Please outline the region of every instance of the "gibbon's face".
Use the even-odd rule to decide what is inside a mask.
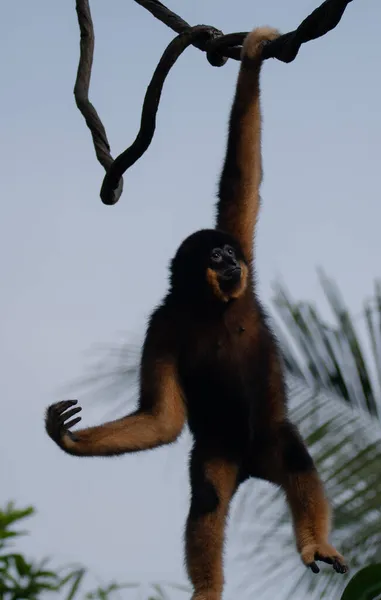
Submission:
[[[216,273],[219,285],[222,291],[227,291],[235,287],[240,280],[242,271],[242,267],[237,259],[235,251],[233,247],[227,244],[222,247],[218,247],[213,249],[210,256],[210,263],[209,268],[213,270]]]
[[[210,254],[209,263],[207,270],[207,281],[212,288],[215,295],[221,300],[225,302],[233,298],[237,298],[242,294],[246,287],[247,272],[247,268],[243,261],[238,258],[236,251],[232,245],[225,244],[218,247],[213,248]]]
[[[225,303],[234,298],[238,298],[246,288],[248,273],[248,268],[239,245],[233,237],[224,232],[216,230],[200,230],[187,238],[180,246],[171,264],[171,289],[172,293],[191,302],[206,302],[212,298]]]

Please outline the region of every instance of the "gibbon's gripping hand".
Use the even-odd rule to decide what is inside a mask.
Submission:
[[[75,425],[81,421],[81,417],[77,417],[69,421],[68,420],[83,409],[79,406],[71,408],[77,404],[77,400],[67,400],[65,401],[58,402],[49,406],[46,412],[45,423],[46,430],[51,439],[57,443],[61,448],[64,447],[64,439],[66,435],[73,441],[75,441],[75,435],[69,430]]]
[[[261,60],[262,49],[267,43],[276,39],[281,35],[277,29],[270,27],[264,26],[252,30],[246,37],[243,43],[241,54],[241,58],[244,60],[248,59],[251,60]]]

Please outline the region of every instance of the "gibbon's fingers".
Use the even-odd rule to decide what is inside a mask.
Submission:
[[[81,421],[81,417],[77,417],[66,424],[65,426],[67,430],[71,429],[74,426]]]
[[[50,405],[49,410],[52,409],[55,413],[60,414],[72,406],[76,405],[78,402],[78,400],[64,400],[66,401],[61,401]]]
[[[243,43],[241,54],[243,59],[256,60],[261,59],[262,50],[266,43],[278,38],[281,34],[277,29],[266,26],[256,28],[247,35]]]
[[[65,427],[68,427],[68,424],[66,422],[73,416],[79,412],[82,411],[82,407],[80,406],[77,407],[72,409],[64,412],[65,413],[61,413],[60,420],[63,425],[65,425]]]

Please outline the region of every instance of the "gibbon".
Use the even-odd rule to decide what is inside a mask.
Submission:
[[[297,547],[303,563],[315,573],[320,571],[315,561],[327,562],[339,573],[348,572],[344,559],[328,541],[330,529],[330,507],[313,461],[297,429],[289,420],[283,368],[277,342],[255,290],[253,247],[254,232],[260,203],[259,190],[262,178],[261,147],[260,74],[263,44],[280,36],[276,30],[264,27],[252,31],[245,39],[235,96],[231,111],[226,155],[219,184],[216,228],[201,230],[189,236],[181,245],[171,263],[169,292],[149,318],[140,367],[140,396],[137,410],[128,416],[98,426],[72,431],[72,427],[80,421],[80,417],[71,418],[82,409],[72,400],[55,403],[48,408],[46,415],[46,431],[64,452],[77,456],[112,456],[149,449],[175,442],[187,421],[194,441],[190,459],[191,499],[185,534],[185,549],[187,570],[194,588],[193,600],[220,600],[223,589],[223,551],[225,524],[230,502],[239,485],[250,477],[261,478],[283,488],[291,511]]]

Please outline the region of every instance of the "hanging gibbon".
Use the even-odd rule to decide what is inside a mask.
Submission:
[[[191,499],[185,534],[185,549],[187,570],[194,588],[193,600],[220,600],[223,589],[223,550],[225,523],[230,503],[239,485],[250,477],[261,478],[283,488],[292,514],[297,549],[304,564],[315,573],[320,571],[315,561],[328,562],[339,574],[348,571],[344,559],[329,542],[330,524],[330,507],[313,461],[296,427],[289,421],[283,367],[277,343],[256,292],[253,249],[254,233],[260,202],[259,190],[262,176],[261,151],[260,73],[263,44],[280,36],[276,30],[264,27],[252,31],[245,39],[235,96],[230,117],[227,147],[219,188],[215,229],[204,229],[189,236],[180,246],[171,263],[169,291],[149,319],[140,366],[140,395],[137,410],[125,417],[97,426],[72,431],[72,427],[81,420],[73,416],[82,409],[72,400],[54,403],[46,411],[46,431],[62,450],[75,456],[111,456],[140,451],[175,442],[187,420],[193,439],[190,466]]]

